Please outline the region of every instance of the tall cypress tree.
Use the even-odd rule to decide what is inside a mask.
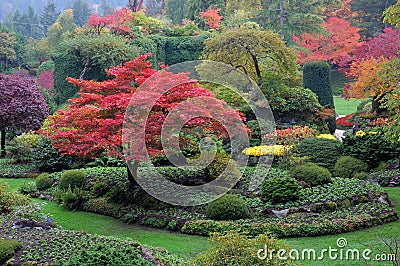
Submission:
[[[331,69],[329,64],[325,62],[320,61],[316,62],[309,62],[304,65],[303,70],[303,87],[306,88],[311,89],[317,96],[319,103],[323,106],[334,109],[335,108],[333,98],[332,88],[331,73]],[[336,129],[336,122],[335,117],[326,119],[328,125],[329,131],[333,134]]]

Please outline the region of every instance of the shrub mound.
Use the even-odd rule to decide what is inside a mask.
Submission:
[[[267,201],[271,201],[275,203],[284,203],[288,201],[296,200],[298,198],[300,189],[297,180],[293,178],[287,177],[282,178],[278,177],[275,177],[264,181],[261,188],[262,197]]]
[[[291,172],[293,177],[299,181],[301,181],[312,187],[325,184],[331,182],[331,174],[328,169],[325,168],[317,165],[313,163],[307,163],[294,167]]]
[[[249,215],[248,209],[245,202],[236,195],[231,194],[227,194],[209,203],[206,209],[206,213],[209,218],[216,220],[236,220],[245,218]]]
[[[341,145],[340,141],[336,140],[321,138],[309,138],[304,140],[303,140],[295,147],[295,151],[301,156],[305,156],[309,157],[310,161],[320,166],[327,168],[331,173],[334,169],[334,166],[336,162],[341,155]]]
[[[48,176],[50,175],[46,173],[41,173],[36,179],[36,188],[40,191],[46,190],[47,189],[51,187],[53,183],[52,179]]]
[[[350,178],[354,176],[354,175],[358,173],[367,171],[368,167],[368,165],[362,161],[358,159],[351,156],[343,156],[338,159],[338,160],[335,165],[334,170],[335,175],[339,177],[346,178]]]
[[[73,189],[77,187],[80,188],[84,186],[86,177],[86,173],[82,170],[76,169],[72,169],[74,170],[68,170],[63,173],[61,177],[58,185],[59,189],[68,189],[69,187]]]
[[[0,264],[2,264],[13,257],[16,251],[22,248],[22,243],[12,240],[4,240],[0,239]]]

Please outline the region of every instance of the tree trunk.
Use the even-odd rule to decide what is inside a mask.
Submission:
[[[257,80],[257,83],[261,82],[261,71],[259,65],[258,60],[256,55],[251,55],[252,57],[256,72],[257,76],[259,80],[258,82]]]
[[[132,165],[131,163],[131,170],[128,166],[127,169],[128,175],[129,187],[131,189],[138,185],[137,180],[136,182],[138,168],[139,164],[140,163],[136,160],[135,159]]]
[[[5,148],[6,135],[6,131],[5,130],[1,130],[1,152],[0,157],[5,157],[6,153]]]

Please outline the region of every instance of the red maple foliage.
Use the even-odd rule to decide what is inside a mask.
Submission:
[[[129,22],[132,21],[134,14],[129,8],[123,8],[115,11],[111,14],[107,14],[103,17],[100,17],[99,14],[95,13],[89,18],[87,25],[95,28],[97,33],[100,34],[101,30],[105,27],[109,28],[112,31],[119,34],[128,34],[131,32],[131,28],[128,25]]]
[[[54,116],[50,117],[50,126],[44,133],[52,139],[53,146],[64,155],[73,155],[85,158],[94,158],[103,156],[105,152],[110,156],[117,158],[123,158],[122,141],[122,133],[129,136],[130,142],[131,156],[127,160],[133,159],[139,161],[148,159],[147,154],[151,156],[157,156],[165,153],[161,144],[161,132],[169,113],[183,102],[187,101],[192,102],[203,97],[215,97],[210,92],[198,86],[195,80],[190,80],[188,74],[184,73],[174,74],[165,70],[161,70],[161,74],[157,76],[157,81],[149,78],[159,72],[151,68],[151,63],[145,60],[152,54],[147,54],[125,63],[121,66],[113,66],[106,72],[115,78],[100,82],[67,78],[69,82],[80,87],[79,98],[71,99],[67,110],[60,110]],[[202,109],[197,109],[196,105],[191,105],[191,111],[199,114],[185,123],[183,129],[200,128],[204,131],[213,132],[221,136],[226,134],[225,128],[207,116],[211,111],[225,113],[229,121],[230,117],[241,116],[237,111],[227,108],[225,103],[214,98],[213,104]],[[235,129],[247,130],[242,119]],[[150,105],[151,107],[146,117],[140,112]],[[171,89],[164,93],[159,90],[166,86]],[[152,89],[140,94],[144,87]],[[142,142],[146,144],[144,151],[141,146]]]
[[[39,86],[43,89],[44,89],[52,96],[54,96],[54,76],[53,71],[52,71],[48,70],[50,71],[45,71],[39,74],[38,81]]]
[[[216,30],[218,29],[220,25],[220,21],[222,20],[223,16],[219,15],[219,11],[220,13],[221,9],[216,7],[218,6],[216,5],[214,5],[214,7],[210,7],[204,12],[200,12],[200,18],[204,18],[206,20],[205,24],[209,26],[210,29],[214,29]]]
[[[364,59],[368,59],[373,57],[376,58],[382,57],[387,58],[400,57],[400,54],[397,53],[400,49],[400,31],[389,27],[389,28],[384,29],[383,33],[369,41],[364,43],[355,49],[350,59],[352,61],[359,61]]]
[[[302,34],[300,37],[294,36],[291,38],[303,49],[299,49],[298,54],[298,62],[301,64],[312,61],[326,61],[333,64],[338,64],[340,65],[343,59],[348,57],[357,47],[361,45],[360,38],[359,29],[350,25],[350,22],[336,17],[330,17],[325,23],[325,27],[328,34],[324,35],[320,34],[316,36],[309,33]]]

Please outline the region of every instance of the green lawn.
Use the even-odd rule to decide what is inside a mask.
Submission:
[[[346,100],[343,98],[338,97],[334,97],[334,100],[335,110],[338,115],[347,115],[352,113],[356,111],[358,104],[362,101],[353,99]]]
[[[83,230],[88,233],[112,236],[123,238],[132,238],[142,244],[165,248],[172,253],[176,254],[189,259],[211,247],[205,237],[192,236],[181,234],[176,234],[161,230],[151,229],[135,225],[129,225],[109,217],[85,212],[70,212],[52,202],[47,202],[45,208],[45,212],[51,214],[53,219],[59,223],[63,228],[73,230]],[[373,245],[372,252],[379,253],[377,248],[384,248],[380,241],[380,237],[387,238],[400,236],[400,221],[391,223],[360,231],[337,235],[333,235],[314,237],[307,237],[286,239],[292,249],[302,250],[309,248],[319,251],[330,246],[336,248],[336,242],[339,237],[345,237],[349,245],[345,248],[356,248],[363,250]],[[367,265],[363,262],[333,261],[323,260],[325,261],[301,261],[301,265]],[[395,206],[398,213],[400,213],[400,188],[387,188],[390,198]],[[0,183],[5,182],[9,183],[10,187],[14,189],[18,188],[27,179],[0,179]],[[376,262],[371,265],[385,265]],[[42,202],[39,200],[33,200],[36,202]]]

